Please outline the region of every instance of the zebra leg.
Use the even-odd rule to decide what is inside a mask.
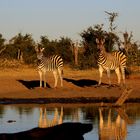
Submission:
[[[57,86],[58,79],[58,75],[57,71],[53,71],[53,73],[55,81],[54,88],[58,87]]]
[[[115,70],[118,80],[118,85],[120,85],[121,75],[120,76],[120,71],[119,67],[116,69]]]
[[[125,68],[123,67],[121,67],[121,71],[122,75],[123,83],[125,86]]]
[[[99,76],[100,76],[99,80],[98,85],[101,85],[101,81],[102,77],[103,69],[100,65],[99,67]]]
[[[63,80],[62,73],[62,69],[58,69],[58,73],[60,78],[61,86],[62,88],[63,86]]]
[[[44,72],[44,86],[46,89],[46,72]]]
[[[110,73],[110,69],[107,69],[107,74],[109,81],[109,86],[111,86]]]
[[[40,81],[40,89],[42,86],[42,73],[43,72],[39,71]]]

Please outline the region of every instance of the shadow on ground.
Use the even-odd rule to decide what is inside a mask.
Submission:
[[[89,87],[94,86],[95,88],[102,87],[107,87],[108,88],[115,87],[115,85],[111,85],[111,87],[109,84],[105,83],[101,83],[100,87],[99,85],[98,87],[98,82],[95,80],[86,79],[74,80],[76,79],[63,78],[65,81],[72,83],[77,86],[82,87]]]
[[[40,86],[40,81],[38,80],[33,80],[29,81],[23,80],[16,80],[19,82],[27,88],[29,89],[33,89]],[[47,88],[51,88],[49,84],[47,82],[46,85]]]
[[[74,79],[64,78],[65,81],[70,82],[77,86],[82,87],[88,86],[87,87],[93,86],[98,84],[98,82],[94,80],[84,79],[76,80]]]

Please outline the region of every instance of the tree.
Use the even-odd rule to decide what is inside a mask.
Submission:
[[[70,41],[70,39],[66,37],[67,38],[62,37],[61,36],[59,40],[52,40],[50,41],[47,36],[41,36],[41,40],[39,44],[41,48],[42,47],[44,47],[45,48],[44,53],[44,55],[48,57],[48,56],[55,55],[53,54],[61,55],[62,59],[63,57],[64,63],[66,63],[70,64],[72,61],[72,52],[70,44],[71,39]]]
[[[65,64],[68,63],[68,64],[72,64],[73,63],[72,50],[70,43],[71,39],[66,37],[61,37],[57,42],[56,49],[56,53],[60,55],[61,55],[61,56],[63,59]]]
[[[2,34],[0,34],[0,55],[6,48],[5,44],[4,44],[6,40],[3,38]]]
[[[115,49],[114,47],[115,43],[118,44],[119,42],[119,38],[115,32],[117,25],[116,27],[114,23],[115,19],[118,15],[117,13],[112,13],[106,12],[109,16],[109,30],[108,32],[103,29],[104,24],[98,25],[100,24],[95,25],[94,27],[90,27],[86,30],[85,30],[79,35],[81,36],[83,40],[82,42],[84,47],[84,52],[81,61],[81,68],[84,68],[97,67],[98,51],[97,45],[96,42],[96,38],[101,39],[105,38],[105,48],[107,52],[111,52]]]
[[[40,39],[41,39],[39,45],[41,46],[39,47],[45,48],[44,53],[44,55],[48,57],[49,56],[50,56],[56,53],[55,47],[56,45],[56,41],[52,41],[52,42],[49,40],[47,36],[41,36]]]
[[[107,29],[109,29],[106,39],[106,43],[108,47],[106,47],[106,51],[109,52],[110,52],[114,49],[114,45],[117,44],[119,44],[119,38],[116,33],[117,32],[115,32],[117,27],[114,23],[117,16],[118,18],[118,13],[113,12],[109,12],[105,11],[105,12],[109,17],[108,16],[109,24],[109,28]]]
[[[74,58],[74,62],[75,66],[78,66],[78,57],[80,44],[78,41],[72,42],[71,40],[70,45],[71,43],[72,53]]]
[[[29,63],[33,61],[35,52],[34,47],[35,43],[34,40],[33,40],[31,35],[29,34],[22,35],[20,32],[19,34],[14,37],[10,40],[10,45],[15,51],[17,55],[16,54],[16,59],[21,60],[19,61],[23,61]]]
[[[84,47],[83,55],[80,57],[82,57],[81,60],[81,68],[86,68],[97,67],[98,51],[98,49],[96,43],[96,38],[100,38],[100,39],[105,37],[107,33],[105,33],[107,32],[103,30],[103,24],[100,25],[99,24],[95,25],[92,29],[92,27],[90,27],[86,30],[85,30],[80,34],[83,40],[82,42]]]
[[[138,42],[133,42],[133,36],[132,32],[128,33],[126,30],[123,34],[124,40],[124,48],[128,59],[127,64],[130,66],[135,65],[139,65],[139,54],[140,50],[139,52],[139,47],[137,43]]]
[[[114,22],[116,17],[118,16],[118,13],[113,12],[109,12],[105,11],[105,13],[109,16],[108,20],[109,18],[109,30],[110,32],[114,32],[116,30],[117,26],[115,26]]]

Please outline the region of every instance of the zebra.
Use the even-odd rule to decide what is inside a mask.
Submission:
[[[125,86],[125,76],[126,60],[127,62],[126,55],[122,53],[124,52],[119,51],[115,51],[111,53],[106,52],[104,45],[105,39],[96,39],[97,47],[100,51],[99,54],[98,63],[97,61],[99,68],[99,76],[100,76],[98,84],[99,85],[101,84],[102,74],[105,69],[107,71],[107,75],[109,79],[109,85],[111,85],[110,75],[110,71],[113,70],[115,70],[118,80],[118,85],[120,85],[121,77],[122,74],[123,83]]]
[[[42,81],[44,76],[44,87],[46,87],[46,72],[48,71],[52,71],[54,76],[55,81],[54,84],[54,88],[58,87],[57,86],[58,81],[58,77],[60,77],[61,87],[63,87],[63,76],[62,78],[63,70],[63,58],[62,60],[61,56],[57,55],[54,55],[49,57],[45,57],[43,53],[44,49],[45,48],[35,47],[35,49],[37,56],[37,68],[40,78],[40,87],[42,87]]]

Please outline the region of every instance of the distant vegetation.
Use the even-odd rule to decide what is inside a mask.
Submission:
[[[71,45],[72,40],[70,38],[66,37],[60,37],[60,39],[52,40],[51,40],[46,36],[41,36],[39,42],[35,42],[35,40],[33,39],[31,34],[27,34],[23,35],[22,33],[19,33],[13,37],[7,42],[5,38],[4,38],[2,34],[0,34],[0,62],[1,62],[0,66],[6,65],[6,62],[8,62],[8,60],[12,60],[22,62],[22,63],[35,65],[36,63],[36,59],[35,46],[38,45],[45,48],[45,55],[48,56],[53,54],[57,54],[61,55],[64,61],[65,65],[68,65],[74,68],[81,69],[88,69],[93,67],[97,68],[98,51],[96,43],[96,38],[105,38],[106,42],[105,41],[105,46],[107,51],[110,52],[117,49],[122,51],[126,54],[128,58],[128,63],[126,64],[130,67],[131,66],[139,66],[140,64],[140,46],[137,42],[133,40],[133,36],[132,32],[130,33],[126,32],[122,33],[123,37],[123,40],[121,40],[116,31],[117,26],[114,25],[115,20],[118,15],[117,13],[113,13],[105,12],[107,14],[109,21],[109,27],[107,31],[104,28],[104,24],[99,24],[92,26],[94,27],[89,27],[81,32],[80,34],[81,38],[81,42],[79,42],[81,46],[82,47],[78,47],[78,55],[77,53],[78,60],[78,64],[77,62],[75,66],[75,61],[74,57],[75,57],[74,49]],[[120,47],[121,42],[125,43],[124,44],[124,48]]]

